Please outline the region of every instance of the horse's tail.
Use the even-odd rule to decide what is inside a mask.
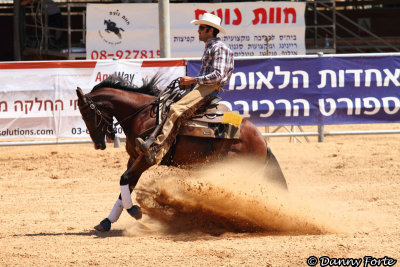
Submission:
[[[284,176],[280,166],[276,158],[272,152],[269,146],[267,146],[267,154],[265,168],[265,174],[268,179],[274,183],[287,190],[288,189],[286,180]]]

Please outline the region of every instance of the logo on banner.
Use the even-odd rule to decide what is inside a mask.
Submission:
[[[114,74],[103,73],[99,71],[96,75],[95,78],[95,82],[101,82],[113,75],[114,76],[119,77],[124,80],[130,85],[134,85],[133,80],[135,76],[135,73],[116,72],[112,73]]]
[[[116,23],[110,20],[110,19],[108,20],[104,20],[104,24],[108,25],[107,26],[105,31],[108,33],[112,32],[118,36],[119,38],[120,39],[121,39],[121,35],[120,31],[124,31],[123,28],[116,27]]]
[[[99,30],[98,32],[102,40],[106,43],[110,45],[117,45],[122,43],[122,35],[125,30],[123,29],[130,24],[129,20],[125,15],[121,15],[121,14],[118,9],[115,11],[111,11],[107,14],[111,17],[110,18],[104,19],[104,25],[105,29],[103,30]]]

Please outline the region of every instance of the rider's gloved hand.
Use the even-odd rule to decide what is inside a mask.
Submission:
[[[180,78],[179,85],[180,89],[184,89],[187,90],[191,89],[191,85],[195,83],[196,83],[196,81],[194,77],[184,76]]]

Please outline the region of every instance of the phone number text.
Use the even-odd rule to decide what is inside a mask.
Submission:
[[[107,51],[103,50],[97,51],[99,50],[93,50],[91,53],[91,58],[92,60],[103,59],[112,58],[116,57],[120,59],[134,59],[153,58],[159,58],[160,56],[160,50],[118,50],[114,53]]]

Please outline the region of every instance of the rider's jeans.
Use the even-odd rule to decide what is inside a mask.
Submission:
[[[191,117],[198,108],[203,104],[205,97],[209,95],[214,92],[219,90],[219,87],[216,85],[201,85],[197,84],[192,91],[187,94],[181,99],[172,105],[169,112],[165,123],[162,132],[158,136],[155,143],[160,146],[158,151],[156,155],[156,160],[158,164],[162,159],[170,148],[176,137],[179,131],[179,128],[182,122]]]

